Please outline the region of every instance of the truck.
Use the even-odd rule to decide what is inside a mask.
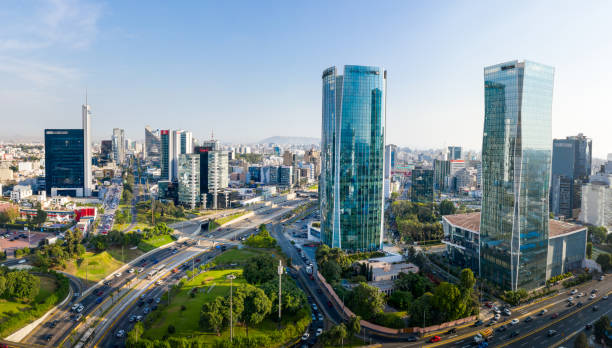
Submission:
[[[483,330],[482,330],[477,334],[474,337],[474,342],[478,344],[488,341],[489,338],[493,336],[493,331],[491,328],[487,328]]]

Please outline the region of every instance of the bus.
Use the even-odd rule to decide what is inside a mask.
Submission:
[[[83,348],[93,337],[94,331],[95,333],[95,328],[91,328],[87,329],[79,341],[74,347],[75,348]]]
[[[152,277],[160,271],[165,267],[165,264],[160,264],[162,265],[158,265],[151,270],[147,275],[147,278],[151,278]]]

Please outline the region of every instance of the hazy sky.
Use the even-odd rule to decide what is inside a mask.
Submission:
[[[207,137],[212,129],[223,142],[253,142],[272,135],[320,136],[321,114],[321,72],[333,64],[383,65],[389,72],[388,109],[388,143],[424,148],[460,145],[473,149],[481,148],[483,121],[483,67],[512,59],[528,59],[556,67],[553,109],[553,137],[563,137],[581,132],[593,138],[594,155],[601,157],[612,150],[612,114],[609,108],[612,88],[611,1],[319,1],[83,1],[72,0],[4,1],[0,6],[0,137],[6,139],[24,136],[42,138],[43,128],[80,127],[80,108],[87,87],[93,114],[93,133],[96,139],[109,138],[113,127],[125,127],[128,137],[142,140],[145,124],[157,128],[183,128],[193,131],[197,138]]]

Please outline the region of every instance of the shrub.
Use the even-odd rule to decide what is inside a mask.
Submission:
[[[167,329],[167,330],[169,334],[174,334],[176,331],[176,329],[174,325],[170,324]]]

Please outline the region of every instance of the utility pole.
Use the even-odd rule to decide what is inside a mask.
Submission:
[[[230,342],[233,343],[233,292],[232,294],[233,281],[236,277],[232,274],[229,274],[226,278],[230,280]]]
[[[281,280],[283,272],[282,260],[279,260],[279,265],[277,271],[278,271],[279,279],[279,286],[278,284],[279,289],[278,300],[279,300],[278,305],[278,316],[279,320],[278,327],[280,331],[281,323],[281,312],[282,306],[281,297],[282,293],[281,286]]]

